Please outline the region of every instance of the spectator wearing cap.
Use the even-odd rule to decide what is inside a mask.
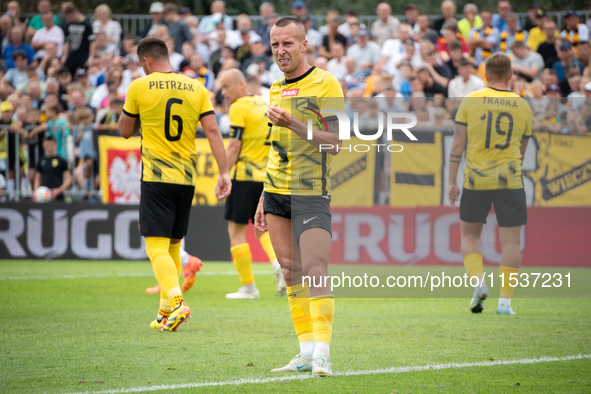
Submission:
[[[437,41],[439,34],[434,30],[430,26],[430,21],[428,15],[424,14],[420,14],[417,18],[417,22],[415,26],[418,29],[414,29],[415,32],[412,37],[415,41],[419,42],[422,40],[428,40],[435,45]]]
[[[182,52],[182,43],[189,41],[193,41],[194,38],[188,27],[184,21],[182,21],[178,12],[178,6],[173,3],[166,3],[163,13],[165,20],[169,30],[169,35],[174,39],[175,45],[175,52],[180,53]]]
[[[392,12],[391,6],[387,3],[384,2],[377,5],[376,12],[378,18],[372,23],[371,30],[372,35],[377,43],[381,46],[386,40],[398,38],[398,26],[401,24],[397,17],[391,16]]]
[[[33,37],[35,33],[46,25],[43,21],[42,17],[44,13],[52,11],[52,6],[50,0],[40,0],[37,4],[37,8],[38,14],[32,17],[29,22],[26,32],[27,37]],[[54,13],[52,16],[53,21],[53,25],[59,25],[59,19]]]
[[[557,30],[555,22],[548,20],[543,23],[542,28],[544,35],[544,40],[538,47],[537,52],[541,55],[545,62],[545,68],[552,68],[555,62],[559,60],[556,42],[557,42]]]
[[[507,0],[500,0],[497,5],[497,12],[492,18],[492,26],[496,28],[501,32],[507,30],[506,18],[508,14],[512,12],[510,2]],[[518,26],[520,26],[519,21],[518,22]]]
[[[578,12],[573,10],[569,10],[564,16],[566,23],[566,29],[561,32],[560,35],[561,38],[566,38],[571,44],[575,52],[579,51],[578,50],[578,46],[579,42],[589,42],[589,31],[588,27],[584,24],[579,23],[579,16]]]
[[[537,52],[540,45],[541,44],[546,41],[546,36],[544,32],[543,27],[548,20],[547,14],[542,8],[537,8],[535,16],[535,21],[536,25],[529,30],[528,35],[528,39],[526,44],[532,51]],[[558,37],[558,33],[554,27],[555,37]]]
[[[179,15],[181,20],[185,21],[187,24],[186,19],[195,15],[192,14],[192,10],[188,7],[186,6],[182,6],[178,11]],[[198,18],[197,21],[198,23]]]
[[[583,70],[582,63],[578,60],[574,59],[574,55],[572,46],[570,42],[566,41],[562,41],[559,48],[559,53],[558,55],[560,60],[556,61],[552,66],[552,68],[557,74],[559,83],[565,82],[567,79],[566,73],[566,69],[573,64],[579,67],[581,74]]]
[[[14,26],[11,30],[9,34],[9,43],[3,49],[1,58],[5,60],[5,65],[8,69],[15,67],[12,56],[14,52],[19,51],[23,51],[26,55],[29,63],[34,60],[35,52],[32,46],[25,42],[24,41],[25,36],[25,32],[23,28],[19,26]]]
[[[92,25],[94,34],[98,34],[100,32],[104,32],[106,39],[106,51],[115,54],[119,53],[119,47],[121,40],[122,29],[120,23],[112,19],[112,9],[106,4],[101,4],[95,8],[95,20]]]
[[[479,28],[473,28],[468,37],[468,43],[473,50],[474,62],[476,67],[499,49],[500,35],[500,30],[492,25],[492,13],[488,10],[483,10],[481,13],[481,17],[483,22],[483,26]]]
[[[347,44],[347,40],[345,36],[344,36],[338,32],[339,20],[338,11],[334,10],[330,10],[327,14],[326,23],[328,27],[328,33],[324,36],[322,44],[319,49],[319,55],[324,57],[330,60],[334,56],[332,53],[332,46],[336,41],[342,44],[343,48],[345,48]]]
[[[357,43],[348,48],[347,53],[347,57],[353,58],[356,62],[357,70],[361,71],[364,76],[368,76],[371,72],[372,67],[380,61],[381,56],[380,47],[377,43],[370,41],[370,32],[366,29],[360,29],[357,34]]]
[[[305,2],[301,0],[296,0],[292,2],[291,10],[291,14],[294,18],[299,19],[303,17],[303,16],[307,16],[307,7]],[[314,21],[312,21],[312,24],[315,29],[316,27]]]
[[[397,75],[400,64],[407,60],[408,51],[406,47],[410,45],[415,48],[411,55],[411,59],[407,62],[410,62],[413,68],[420,67],[422,62],[420,52],[420,45],[410,39],[410,26],[406,24],[399,24],[397,37],[399,38],[387,40],[383,45],[381,51],[381,58],[377,66],[379,68],[393,76]]]
[[[456,98],[464,97],[468,94],[477,90],[483,89],[485,85],[481,78],[480,78],[474,74],[474,68],[472,63],[467,58],[461,58],[459,62],[458,71],[458,76],[449,82],[448,89],[448,96]]]
[[[69,69],[72,75],[76,72],[78,68],[83,68],[85,64],[93,52],[93,47],[92,42],[94,38],[92,27],[83,14],[80,13],[75,5],[72,3],[65,8],[66,21],[65,36],[66,41],[62,56],[62,64]]]
[[[35,55],[37,59],[42,59],[47,55],[46,47],[48,43],[54,43],[56,46],[56,56],[61,57],[62,55],[65,37],[64,36],[63,30],[54,24],[54,14],[51,11],[43,13],[42,20],[45,26],[36,31],[31,42],[33,48],[37,51]]]
[[[45,186],[51,190],[49,201],[63,201],[64,197],[63,192],[71,186],[72,181],[72,177],[68,169],[68,163],[64,158],[58,155],[58,142],[52,132],[48,132],[43,142],[44,156],[39,162],[36,170],[35,182],[34,186],[35,190],[41,186]]]
[[[233,23],[232,18],[225,14],[226,10],[226,5],[224,1],[216,0],[211,3],[210,9],[211,15],[204,17],[201,21],[198,27],[199,33],[204,34],[208,34],[216,30],[216,25],[221,21],[223,21],[224,28],[228,30],[232,30]]]
[[[456,6],[453,0],[446,0],[441,3],[441,14],[442,16],[436,19],[433,24],[433,29],[439,34],[443,34],[442,30],[444,27],[445,22],[454,18],[456,13]]]
[[[511,46],[511,50],[514,56],[512,57],[511,62],[513,71],[524,77],[527,82],[541,79],[541,73],[544,68],[544,60],[540,54],[532,51],[526,47],[524,41],[514,41]]]
[[[89,84],[89,75],[87,69],[83,68],[82,68],[77,71],[76,76],[76,80],[83,85],[83,89],[85,100],[85,101],[89,102],[95,89],[92,85]]]
[[[331,56],[331,60],[328,61],[326,70],[334,75],[337,79],[341,80],[347,75],[346,60],[344,46],[341,42],[336,42],[332,44]]]
[[[64,97],[67,93],[67,87],[72,81],[72,75],[70,69],[67,67],[63,67],[58,71],[59,93],[60,97]]]
[[[517,41],[521,41],[525,44],[528,38],[528,32],[520,27],[518,25],[518,20],[517,15],[513,13],[509,13],[506,18],[507,30],[501,32],[500,37],[499,50],[509,56],[512,52],[511,48],[513,43]]]
[[[528,8],[528,17],[524,27],[524,30],[529,32],[535,27],[539,26],[538,22],[538,18],[537,17],[538,13],[537,11],[542,8],[539,4],[535,3],[532,3]]]
[[[464,38],[467,38],[470,32],[474,28],[480,28],[482,25],[482,20],[478,13],[478,8],[475,4],[471,3],[467,3],[464,7],[464,18],[458,21],[458,28]]]
[[[159,25],[166,24],[163,18],[164,7],[163,3],[159,2],[153,2],[150,6],[149,11],[151,18],[144,26],[140,35],[141,39],[142,38],[155,35],[157,29]]]
[[[308,41],[308,45],[314,46],[314,51],[316,52],[318,48],[322,45],[323,37],[321,33],[313,28],[312,20],[305,14],[300,20],[304,24],[305,34],[306,40]]]

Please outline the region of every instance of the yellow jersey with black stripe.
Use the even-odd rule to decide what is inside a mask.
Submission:
[[[238,158],[229,175],[235,180],[242,181],[264,182],[271,143],[270,142],[270,129],[268,125],[267,110],[268,105],[260,96],[254,95],[241,97],[230,106],[229,113],[231,129],[230,134],[230,138],[234,138],[242,142]]]
[[[267,169],[264,188],[265,192],[287,195],[316,196],[330,196],[330,166],[332,155],[313,146],[305,139],[300,137],[287,128],[271,125],[271,134],[272,144]],[[332,132],[338,132],[338,124],[333,113],[321,113],[322,110],[333,110],[344,111],[344,101],[342,89],[338,79],[332,74],[313,66],[300,77],[275,81],[270,90],[270,101],[272,106],[284,109],[290,113],[293,119],[297,119],[307,126],[310,122],[316,130],[328,130]]]
[[[132,82],[127,92],[123,110],[128,116],[138,117],[141,122],[142,142],[141,148],[142,162],[142,182],[157,182],[195,186],[197,175],[196,165],[197,159],[195,141],[195,133],[200,117],[215,113],[207,91],[202,84],[181,74],[154,72],[142,78],[137,79]]]
[[[520,151],[522,138],[531,136],[532,132],[531,128],[532,118],[531,108],[525,99],[512,92],[490,88],[486,88],[471,93],[462,99],[455,119],[456,123],[467,127],[466,166],[464,170],[464,188],[475,190],[519,189],[523,187],[522,172],[522,160]]]

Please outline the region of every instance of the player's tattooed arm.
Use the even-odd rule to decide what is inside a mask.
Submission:
[[[459,197],[459,188],[457,184],[457,177],[461,160],[465,147],[467,139],[467,126],[464,124],[457,124],[456,122],[453,141],[450,153],[448,184],[448,199],[451,205],[454,206]]]

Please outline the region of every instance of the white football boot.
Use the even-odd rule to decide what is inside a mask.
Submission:
[[[481,313],[483,310],[483,304],[488,296],[488,288],[483,278],[481,279],[482,283],[479,286],[475,288],[469,307],[472,313]]]
[[[312,373],[314,377],[326,377],[333,376],[331,368],[331,363],[323,356],[319,356],[314,358],[312,363],[313,367],[312,369]]]
[[[286,288],[286,284],[283,275],[282,269],[277,259],[275,259],[272,264],[276,286],[276,292],[277,290],[276,296],[285,296],[287,291]]]
[[[298,354],[285,366],[280,368],[272,369],[271,372],[306,372],[312,370],[313,359],[312,358],[302,354]]]
[[[239,288],[237,292],[233,293],[226,294],[225,298],[228,299],[258,299],[260,298],[260,294],[257,288],[254,292],[248,292],[244,286],[240,288]]]

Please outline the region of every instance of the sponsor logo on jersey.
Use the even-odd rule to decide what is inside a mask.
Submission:
[[[285,89],[287,90],[283,90],[282,93],[281,97],[291,97],[298,96],[299,92],[299,89]]]

